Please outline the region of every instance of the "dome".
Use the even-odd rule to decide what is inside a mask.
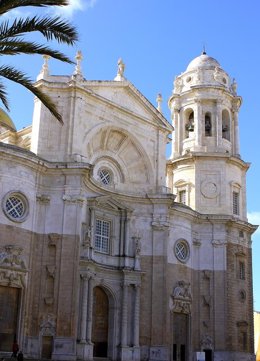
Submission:
[[[13,130],[16,131],[16,128],[13,122],[6,112],[2,109],[0,109],[0,126],[1,126],[9,130]]]
[[[201,67],[199,68],[213,67],[211,68],[219,67],[221,67],[220,66],[219,62],[215,59],[209,56],[204,52],[202,54],[191,61],[188,66],[186,71],[189,71]]]

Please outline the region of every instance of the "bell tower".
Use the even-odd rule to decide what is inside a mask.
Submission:
[[[246,219],[245,174],[249,165],[240,159],[238,112],[242,102],[241,97],[237,95],[237,85],[221,67],[218,61],[204,53],[192,60],[185,71],[175,78],[173,93],[168,102],[171,113],[174,128],[171,158],[168,163],[168,185],[177,196],[177,201],[185,204],[202,213],[213,214],[224,214],[233,215],[239,218]]]

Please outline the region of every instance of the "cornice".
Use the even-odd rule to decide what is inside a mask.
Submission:
[[[172,167],[177,164],[179,163],[181,164],[186,163],[190,163],[194,162],[199,159],[218,159],[222,158],[224,160],[228,163],[233,164],[237,166],[242,169],[247,171],[250,166],[250,163],[246,162],[239,158],[234,156],[230,156],[229,154],[223,153],[211,152],[213,153],[195,152],[190,152],[186,155],[184,155],[174,159],[168,159],[167,162],[167,167]]]
[[[84,170],[82,171],[90,170],[92,166],[88,163],[80,162],[51,162],[42,158],[38,156],[34,153],[30,151],[20,147],[13,145],[2,143],[0,141],[0,159],[9,160],[14,160],[18,163],[23,164],[35,170],[44,172],[48,170],[53,171],[58,171],[63,170],[63,172],[71,173],[72,171],[79,170]]]

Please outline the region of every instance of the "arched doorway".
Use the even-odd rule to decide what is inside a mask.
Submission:
[[[109,300],[107,295],[105,291],[100,287],[95,287],[93,291],[93,308],[92,337],[92,341],[94,345],[93,354],[94,357],[108,357],[108,338],[109,316]]]

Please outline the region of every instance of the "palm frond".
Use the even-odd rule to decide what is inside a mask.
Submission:
[[[76,30],[74,26],[64,21],[59,17],[51,18],[47,17],[41,18],[36,16],[32,18],[20,19],[16,20],[10,25],[8,21],[4,22],[0,25],[0,40],[7,38],[21,35],[27,33],[35,32],[39,32],[48,40],[52,40],[54,39],[61,43],[65,43],[69,45],[74,45],[78,39],[78,35]]]
[[[37,97],[49,110],[59,122],[63,123],[62,118],[51,98],[39,89],[34,86],[32,80],[27,77],[24,73],[18,70],[13,67],[7,66],[0,66],[0,76],[1,76],[7,79],[15,82],[25,87]],[[1,96],[1,92],[0,95],[0,99],[2,100]]]
[[[0,82],[0,99],[5,107],[8,111],[10,110],[9,107],[9,103],[7,98],[7,94],[5,86]]]
[[[72,64],[75,63],[72,61],[66,56],[62,53],[58,51],[54,50],[49,47],[45,46],[43,46],[34,42],[29,42],[25,41],[22,39],[7,39],[4,41],[0,41],[0,56],[3,55],[13,55],[24,54],[31,55],[33,54],[48,55],[63,62],[66,62]]]
[[[69,0],[45,0],[41,1],[37,0],[1,0],[0,5],[0,15],[18,7],[34,6],[37,7],[58,6],[65,6],[69,4]]]

